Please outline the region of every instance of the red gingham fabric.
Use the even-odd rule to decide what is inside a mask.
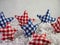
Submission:
[[[29,19],[27,11],[25,10],[23,15],[21,16],[19,16],[15,15],[15,17],[18,21],[20,26],[27,24]],[[33,20],[34,22],[34,19],[30,19]]]
[[[1,40],[7,40],[5,39],[13,40],[14,38],[14,34],[17,30],[11,27],[12,26],[8,23],[5,28],[0,28],[0,32],[2,32],[2,36]]]
[[[55,32],[60,33],[60,17],[58,17],[57,22],[52,24],[51,24],[54,29]]]
[[[47,45],[51,43],[47,38],[46,40],[46,34],[38,35],[39,34],[34,34],[33,36],[33,40],[29,42],[29,45]]]

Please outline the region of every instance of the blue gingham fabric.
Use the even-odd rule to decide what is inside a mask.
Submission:
[[[35,33],[36,30],[38,26],[36,23],[36,25],[32,25],[34,24],[30,21],[32,20],[28,20],[28,24],[21,26],[21,27],[24,31],[25,38],[26,37],[30,37],[33,33]]]
[[[42,22],[48,23],[46,22],[50,23],[55,21],[57,19],[50,16],[50,13],[49,8],[44,16],[38,15],[37,16],[41,21]]]
[[[3,12],[0,12],[0,28],[4,28],[5,27],[7,22],[11,22],[14,18],[13,17],[7,18],[5,17]]]

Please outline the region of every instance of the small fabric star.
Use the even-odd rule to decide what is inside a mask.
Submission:
[[[54,29],[55,32],[60,33],[60,16],[59,18],[58,16],[57,21],[58,22],[51,24]]]
[[[35,33],[36,30],[38,26],[37,23],[35,26],[31,21],[30,19],[28,22],[28,24],[24,25],[21,27],[24,31],[24,33],[26,37],[30,37],[33,33]]]
[[[23,15],[21,16],[19,16],[15,15],[15,17],[18,21],[20,26],[27,24],[29,19],[27,11],[25,10]],[[34,22],[34,19],[30,19],[33,20]]]
[[[38,15],[36,16],[42,21],[40,22],[45,22],[45,23],[49,22],[50,23],[55,21],[57,19],[50,16],[50,13],[49,8],[44,16]]]
[[[3,12],[0,12],[0,28],[4,28],[5,27],[7,22],[11,22],[14,18],[13,17],[7,18],[5,17]]]
[[[51,42],[46,38],[46,34],[40,34],[42,35],[37,34],[33,34],[32,42],[31,40],[29,43],[29,45],[49,45]]]
[[[13,40],[14,38],[14,34],[17,30],[15,28],[11,28],[13,27],[8,23],[5,28],[0,28],[0,32],[2,33],[2,37],[1,40],[7,40],[5,39]]]

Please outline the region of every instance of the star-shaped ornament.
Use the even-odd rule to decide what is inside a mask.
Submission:
[[[53,22],[57,19],[52,17],[51,18],[50,13],[49,9],[48,9],[45,15],[41,16],[42,15],[37,15],[37,17],[42,21],[40,22],[48,23],[46,22],[51,23]]]
[[[13,17],[7,18],[5,17],[3,12],[0,12],[0,28],[4,28],[6,25],[6,23],[11,22],[14,18]]]
[[[20,26],[22,26],[28,23],[28,21],[30,18],[29,19],[28,14],[26,10],[25,10],[22,16],[19,16],[15,15],[15,17],[18,21]],[[30,19],[33,21],[34,21],[34,19]]]
[[[8,23],[7,23],[5,28],[0,28],[0,33],[2,33],[2,37],[1,40],[7,40],[5,39],[14,40],[14,35],[17,30],[15,28],[11,28],[13,27]]]
[[[47,45],[51,44],[50,39],[49,41],[46,37],[46,34],[40,34],[42,35],[37,34],[33,34],[33,38],[32,39],[29,43],[29,45]]]
[[[51,24],[54,29],[55,32],[60,33],[60,17],[58,17],[56,22]]]
[[[21,27],[24,31],[24,33],[26,37],[30,37],[33,33],[35,33],[36,30],[38,26],[37,24],[35,25],[33,24],[31,20],[30,21],[29,19],[28,24],[24,25]]]

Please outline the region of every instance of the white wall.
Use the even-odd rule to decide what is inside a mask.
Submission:
[[[24,10],[27,10],[29,14],[30,17],[37,18],[36,16],[37,14],[41,14],[44,15],[47,9],[50,9],[51,13],[51,16],[57,17],[60,16],[60,12],[59,14],[60,10],[60,7],[59,9],[60,2],[59,4],[60,0],[0,0],[0,11],[3,11],[4,12],[6,16],[11,17],[9,16],[14,16],[15,14],[20,15],[22,14]]]

